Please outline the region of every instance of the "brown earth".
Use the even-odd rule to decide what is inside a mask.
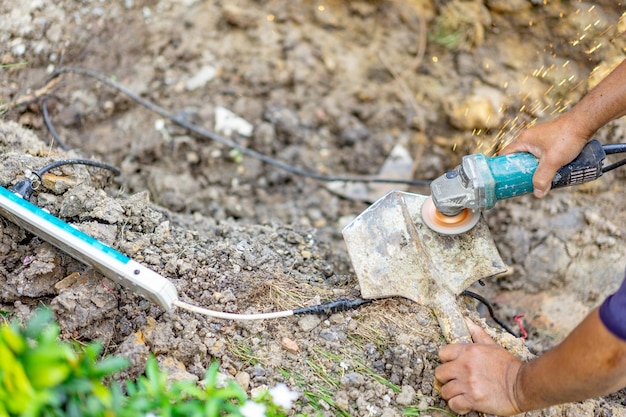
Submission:
[[[392,166],[393,175],[430,180],[456,165],[464,154],[494,150],[533,120],[544,120],[573,104],[624,56],[624,6],[617,2],[540,1],[267,1],[161,0],[22,2],[6,0],[0,5],[0,104],[5,109],[0,124],[2,185],[8,186],[55,159],[87,156],[120,167],[123,175],[113,178],[107,171],[76,166],[55,170],[35,193],[31,201],[172,280],[184,300],[215,310],[245,313],[285,310],[359,295],[359,286],[347,256],[340,230],[382,192],[380,188],[357,189],[357,200],[330,190],[325,182],[291,173],[192,133],[91,78],[67,74],[57,84],[42,91],[49,73],[65,65],[93,69],[184,119],[294,167],[327,175],[377,174],[393,148],[406,150],[412,161]],[[2,309],[24,319],[38,304],[52,305],[66,338],[104,341],[108,352],[128,356],[134,365],[123,376],[137,376],[151,352],[179,378],[201,378],[212,360],[250,391],[284,382],[302,394],[296,411],[309,415],[446,415],[446,404],[432,387],[442,336],[430,311],[408,300],[392,298],[338,314],[246,322],[217,320],[181,311],[167,313],[8,222],[0,222],[0,301]],[[524,313],[528,339],[513,338],[485,316],[483,322],[497,340],[525,359],[549,349],[621,282],[624,269],[625,171],[619,169],[586,186],[555,191],[542,201],[526,196],[502,202],[484,215],[510,274],[471,288],[493,302],[498,316],[517,331],[513,317]],[[621,391],[607,397],[537,412],[527,415],[622,416],[625,393]],[[45,91],[53,124],[71,151],[65,153],[53,142],[43,122],[40,97]],[[625,142],[626,122],[618,119],[596,135],[602,143]],[[223,127],[224,107],[251,124],[252,134]],[[468,298],[466,314],[480,321],[485,309]],[[413,186],[406,190],[428,195],[428,187]]]

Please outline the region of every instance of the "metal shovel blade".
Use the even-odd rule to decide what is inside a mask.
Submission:
[[[401,296],[433,309],[448,343],[471,342],[471,337],[457,303],[457,296],[477,280],[504,272],[506,267],[500,256],[486,224],[482,217],[474,228],[465,233],[456,235],[443,235],[433,231],[424,224],[421,217],[421,207],[428,197],[399,191],[391,191],[377,201],[346,226],[342,231],[353,266],[360,284],[362,296],[368,299]]]

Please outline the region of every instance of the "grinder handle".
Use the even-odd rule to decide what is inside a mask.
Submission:
[[[538,165],[538,159],[530,153],[524,152],[489,158],[487,163],[495,181],[495,199],[500,200],[531,193],[533,189],[532,178]],[[558,170],[552,182],[552,188],[559,188],[579,184],[597,179],[602,175],[602,167],[606,154],[600,142],[594,139],[588,142],[578,156],[571,162],[565,165]]]

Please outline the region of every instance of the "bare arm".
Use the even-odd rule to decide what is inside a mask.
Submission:
[[[610,121],[620,117],[626,115],[626,59],[572,108],[551,121],[540,124],[523,131],[510,145],[503,149],[502,154],[508,154],[518,152],[529,152],[539,158],[539,165],[533,178],[534,187],[536,196],[541,197],[549,191],[551,182],[557,170],[575,158],[585,144],[597,130]]]
[[[558,346],[532,361],[523,363],[498,345],[477,325],[469,324],[475,344],[453,344],[443,347],[440,351],[441,365],[436,368],[435,376],[442,383],[441,394],[454,412],[466,413],[472,410],[506,416],[563,403],[595,397],[615,391],[626,386],[626,342],[611,334],[602,323],[596,309]]]
[[[564,342],[533,361],[523,366],[518,377],[518,399],[522,409],[541,408],[558,403],[577,401],[610,393],[626,386],[626,341],[619,339],[606,329],[599,316],[598,309],[594,309],[587,317],[567,338]]]

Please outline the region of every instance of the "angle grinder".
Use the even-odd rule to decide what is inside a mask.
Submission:
[[[538,164],[538,159],[531,154],[526,152],[488,158],[485,154],[475,154],[464,156],[460,165],[431,182],[431,197],[423,204],[421,212],[424,223],[433,230],[441,234],[454,235],[466,232],[477,224],[482,210],[491,209],[497,201],[531,193],[533,189],[532,179]],[[607,153],[619,153],[626,152],[626,145],[602,145],[596,140],[591,140],[573,161],[559,169],[552,182],[552,188],[559,188],[588,182],[598,178],[609,169],[603,170],[602,166]],[[621,161],[607,168],[612,169],[625,162]]]

